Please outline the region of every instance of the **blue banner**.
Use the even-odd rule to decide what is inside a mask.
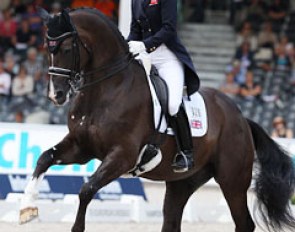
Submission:
[[[52,200],[63,199],[66,194],[78,194],[83,184],[88,181],[88,176],[66,176],[48,175],[50,176],[45,176],[39,187],[40,192],[39,195],[39,199],[50,199]],[[96,194],[94,198],[102,200],[119,200],[123,194],[141,196],[146,200],[146,196],[140,179],[136,178],[128,178],[130,179],[119,178],[103,188]],[[5,199],[9,193],[23,193],[26,186],[29,180],[30,176],[29,175],[7,174],[0,174],[0,181],[1,185],[0,190],[0,199]]]

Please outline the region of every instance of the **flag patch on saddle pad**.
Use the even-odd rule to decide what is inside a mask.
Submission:
[[[191,127],[197,129],[201,129],[202,127],[202,122],[199,120],[191,120],[190,123]]]

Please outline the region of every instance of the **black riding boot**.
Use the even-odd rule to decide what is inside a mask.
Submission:
[[[176,140],[178,151],[177,155],[175,156],[174,161],[172,165],[174,172],[185,172],[189,170],[193,165],[193,145],[191,132],[187,116],[185,111],[183,105],[181,105],[178,113],[174,116],[170,117],[169,123],[172,128],[174,132]]]

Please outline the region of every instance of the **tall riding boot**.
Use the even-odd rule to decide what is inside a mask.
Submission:
[[[174,116],[170,117],[169,123],[172,128],[174,132],[176,140],[178,152],[174,159],[172,166],[174,170],[174,172],[185,172],[189,170],[193,165],[193,145],[191,131],[186,113],[183,105],[181,105],[178,113]]]

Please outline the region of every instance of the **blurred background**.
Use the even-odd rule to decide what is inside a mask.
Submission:
[[[251,118],[260,124],[270,133],[278,129],[274,119],[278,116],[292,133],[295,129],[295,97],[293,88],[295,84],[295,54],[293,44],[295,40],[295,14],[293,10],[295,1],[284,0],[179,0],[179,33],[183,42],[191,54],[201,80],[201,85],[218,88],[236,101],[245,116]],[[57,108],[46,99],[47,72],[47,61],[43,44],[43,29],[41,20],[37,14],[35,8],[38,4],[54,15],[63,8],[85,6],[95,7],[105,14],[119,26],[124,35],[128,34],[130,13],[130,0],[63,0],[59,1],[39,0],[1,0],[0,6],[0,122],[24,122],[54,124],[66,124],[66,115],[67,107]],[[293,136],[291,132],[279,131],[279,137]]]
[[[179,0],[178,33],[193,59],[203,87],[211,87],[219,89],[235,101],[245,116],[257,122],[294,156],[295,152],[295,143],[293,139],[295,129],[295,0]],[[97,8],[118,25],[124,35],[128,35],[130,15],[130,0],[62,0],[58,1],[40,0],[0,0],[0,182],[5,184],[0,187],[0,199],[10,198],[14,203],[18,196],[8,194],[22,192],[41,152],[59,141],[66,134],[67,113],[68,107],[55,107],[47,98],[47,56],[43,44],[44,31],[41,20],[36,11],[36,6],[41,6],[46,9],[53,15],[58,13],[63,8],[71,8],[86,6]],[[101,218],[92,220],[105,220],[106,211],[114,209],[109,216],[116,220],[142,220],[161,221],[161,205],[164,189],[162,185],[155,185],[150,182],[138,180],[125,181],[120,179],[97,195],[97,199],[121,199],[123,205],[95,206]],[[72,198],[70,194],[78,192],[81,185],[94,170],[98,163],[91,162],[85,166],[56,167],[49,171],[49,176],[42,185],[41,196],[45,199],[61,200],[64,202],[77,203],[77,198]],[[224,211],[226,206],[221,194],[216,189],[216,184],[209,184],[209,187],[199,194],[199,214],[192,210],[195,203],[190,204],[184,216],[186,220],[194,221],[198,216],[200,220],[230,221],[230,215]],[[135,212],[143,205],[140,199],[127,197],[134,194],[142,200],[153,199],[155,206],[145,206],[145,217]],[[64,211],[55,215],[57,221],[73,208],[60,207]],[[131,204],[135,207],[133,211],[124,212],[124,204]],[[11,205],[1,206],[4,211],[16,207]],[[3,220],[15,220],[16,215],[12,214]],[[71,221],[74,216],[70,215],[65,221]],[[208,207],[208,198],[212,208]],[[67,177],[62,180],[60,176]]]

